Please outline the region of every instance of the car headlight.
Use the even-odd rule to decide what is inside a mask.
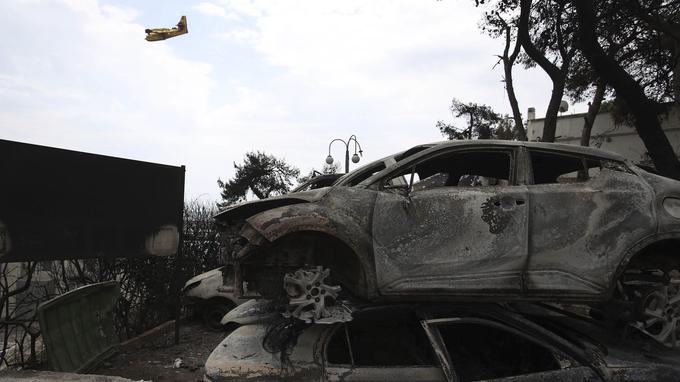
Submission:
[[[663,207],[666,212],[673,217],[677,219],[680,219],[680,199],[678,198],[672,197],[668,197],[663,200]]]

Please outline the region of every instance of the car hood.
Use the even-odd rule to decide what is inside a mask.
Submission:
[[[219,276],[221,279],[222,275],[222,267],[219,268],[215,269],[209,271],[195,276],[190,279],[186,282],[184,287],[185,289],[190,285],[201,281],[211,277],[215,277]]]
[[[212,352],[205,363],[205,379],[212,381],[259,380],[275,381],[280,380],[303,381],[318,381],[322,379],[322,371],[315,357],[321,335],[329,327],[322,325],[314,325],[304,328],[301,333],[297,333],[288,355],[281,357],[280,350],[271,349],[272,345],[276,348],[286,344],[280,340],[271,338],[272,329],[269,324],[244,325],[236,329],[223,340]],[[270,350],[265,349],[265,342]]]
[[[233,309],[222,318],[221,323],[223,325],[234,323],[241,325],[250,325],[270,322],[281,315],[276,309],[276,305],[274,301],[266,300],[258,300],[252,299],[247,301],[243,304]]]
[[[244,202],[236,205],[230,206],[219,212],[214,218],[218,221],[227,222],[246,218],[256,213],[266,210],[292,204],[305,203],[318,201],[326,195],[333,187],[325,187],[308,191],[292,193],[263,199]]]

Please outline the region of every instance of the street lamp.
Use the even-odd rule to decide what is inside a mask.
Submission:
[[[360,160],[360,155],[363,156],[363,152],[359,143],[357,140],[355,135],[352,135],[347,141],[337,138],[332,140],[329,144],[328,156],[326,158],[326,163],[330,165],[334,162],[334,158],[331,155],[331,146],[334,142],[339,141],[345,144],[346,149],[345,162],[345,173],[349,173],[349,163],[350,159],[349,152],[349,147],[352,142],[354,142],[354,149],[355,151],[351,159],[353,163],[358,163]],[[359,150],[357,155],[357,146]]]

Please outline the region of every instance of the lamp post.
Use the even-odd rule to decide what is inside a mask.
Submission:
[[[360,156],[363,156],[363,152],[359,143],[355,135],[351,135],[347,141],[337,138],[332,140],[329,145],[328,155],[326,159],[326,163],[330,165],[334,162],[334,158],[331,155],[331,147],[334,142],[338,141],[342,142],[345,146],[346,150],[345,155],[345,173],[349,173],[349,163],[350,159],[349,152],[349,147],[352,142],[354,142],[354,153],[351,159],[353,163],[358,163],[360,160]],[[357,146],[359,150],[357,155]]]

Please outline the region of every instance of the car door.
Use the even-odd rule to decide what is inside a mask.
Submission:
[[[448,295],[452,296],[506,294],[521,294],[521,271],[525,265],[527,254],[527,189],[515,176],[516,151],[514,147],[489,146],[469,148],[461,147],[439,151],[404,164],[382,180],[382,192],[378,192],[373,215],[372,231],[378,287],[381,294]],[[408,190],[399,184],[412,184]]]
[[[622,163],[607,159],[555,151],[529,148],[530,161],[533,174],[529,186],[529,259],[526,276],[527,290],[530,295],[539,296],[548,295],[569,298],[592,298],[605,292],[614,273],[626,251],[643,238],[653,233],[656,227],[651,202],[653,198],[650,188]]]
[[[531,331],[523,332],[497,321],[483,318],[462,316],[446,318],[426,319],[421,322],[435,350],[448,381],[457,382],[480,381],[512,381],[516,382],[549,381],[603,381],[591,366],[581,364],[569,355],[553,346],[538,333]]]

